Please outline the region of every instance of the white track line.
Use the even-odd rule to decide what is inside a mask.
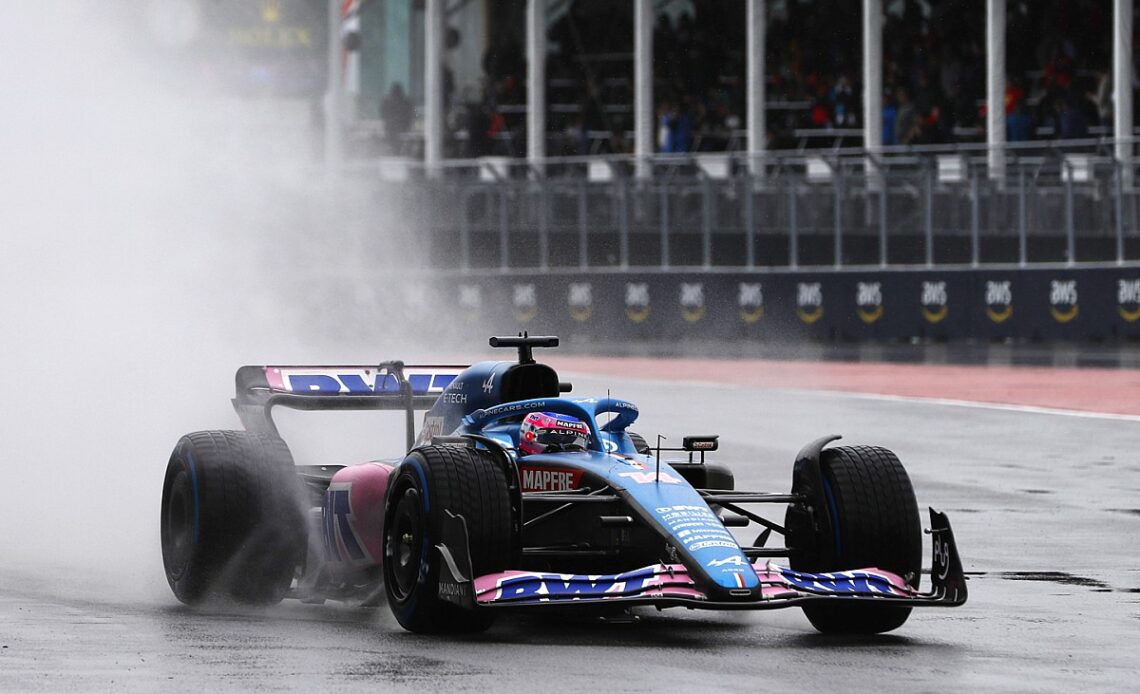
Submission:
[[[905,403],[911,403],[1035,414],[1118,421],[1140,422],[1140,415],[1095,412],[1069,409],[941,398],[868,393],[853,391],[801,388],[777,388],[685,379],[663,379],[631,377],[619,377],[582,371],[578,372],[569,372],[571,376],[660,385],[670,384],[688,386],[711,387],[741,391],[753,390],[800,395],[815,395]]]

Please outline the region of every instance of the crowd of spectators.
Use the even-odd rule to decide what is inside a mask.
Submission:
[[[887,3],[883,29],[883,145],[916,145],[985,140],[985,0],[903,0]],[[1010,141],[1083,137],[1105,133],[1112,117],[1110,64],[1111,4],[1108,0],[1010,0],[1007,6],[1007,136]],[[771,5],[766,42],[768,148],[783,149],[834,143],[834,133],[858,133],[862,127],[862,4],[788,0]],[[690,10],[660,13],[654,31],[654,96],[657,120],[656,151],[680,152],[742,148],[746,63],[745,2],[694,1]],[[557,142],[550,154],[568,155],[631,151],[633,106],[632,3],[613,3],[608,0],[576,0],[550,28],[547,73],[548,129]],[[467,154],[516,153],[525,124],[525,62],[521,33],[504,32],[484,58],[484,91],[463,106],[463,125],[469,133]]]

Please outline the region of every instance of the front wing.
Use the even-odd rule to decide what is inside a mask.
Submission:
[[[692,608],[746,610],[782,608],[819,600],[837,600],[903,604],[914,606],[959,606],[967,600],[966,580],[946,515],[930,509],[933,556],[931,574],[931,591],[919,593],[897,574],[873,568],[827,573],[800,572],[768,562],[759,562],[740,568],[757,574],[761,588],[732,601],[710,599],[682,564],[659,564],[613,575],[588,575],[509,571],[468,579],[471,573],[467,550],[465,521],[454,515],[446,525],[444,542],[436,546],[441,558],[439,597],[467,608],[610,605],[667,607],[683,606]]]

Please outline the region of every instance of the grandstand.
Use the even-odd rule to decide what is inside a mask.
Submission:
[[[1135,174],[1133,3],[1129,0],[888,0],[837,3],[808,0],[422,0],[265,0],[262,5],[319,7],[327,12],[323,44],[327,84],[311,97],[324,134],[326,169],[371,188],[427,239],[427,265],[468,278],[571,276],[606,279],[650,272],[686,280],[727,273],[744,285],[781,276],[793,289],[806,272],[856,283],[836,290],[854,296],[856,284],[889,290],[901,272],[937,287],[948,271],[977,305],[989,284],[1039,273],[1025,291],[1048,294],[1039,315],[1049,320],[1053,298],[1077,295],[1118,312],[1055,313],[1074,337],[1140,335],[1140,310],[1127,290],[1140,278],[1140,202]],[[1010,334],[1004,319],[996,337],[1051,334],[1035,318]],[[566,286],[545,292],[536,291],[565,303]]]

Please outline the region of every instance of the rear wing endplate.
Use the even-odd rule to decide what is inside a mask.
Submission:
[[[403,410],[406,414],[407,448],[411,448],[415,439],[415,411],[430,409],[443,391],[466,367],[451,365],[406,365],[401,361],[391,361],[372,366],[241,366],[236,373],[236,394],[232,403],[245,429],[279,435],[270,412],[276,405],[301,410]]]

